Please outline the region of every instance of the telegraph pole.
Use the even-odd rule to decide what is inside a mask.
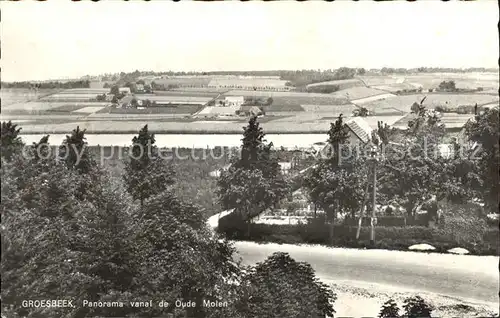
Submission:
[[[377,154],[375,150],[373,153],[373,198],[372,211],[371,222],[370,241],[370,245],[373,247],[375,244],[375,231],[376,209],[376,193],[377,171]]]

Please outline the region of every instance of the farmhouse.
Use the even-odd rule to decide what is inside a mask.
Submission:
[[[360,117],[354,117],[346,122],[345,125],[349,131],[349,138],[348,140],[350,144],[365,144],[371,141],[371,138],[373,130],[367,122]]]
[[[120,87],[119,90],[120,93],[129,94],[131,94],[131,89],[128,87]]]
[[[225,99],[225,105],[228,106],[241,106],[244,102],[245,101],[243,96],[226,96]]]

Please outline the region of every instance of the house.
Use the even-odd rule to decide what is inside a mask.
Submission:
[[[136,91],[139,92],[144,92],[145,89],[143,84],[136,84]]]
[[[120,93],[129,94],[131,94],[131,89],[128,87],[120,87],[119,90]]]
[[[259,116],[263,115],[263,112],[259,107],[255,106],[241,106],[237,112],[236,110],[236,114],[242,116]]]
[[[366,144],[371,141],[371,137],[374,130],[370,126],[363,118],[359,117],[354,117],[346,122],[345,125],[349,131],[349,138],[348,140],[350,144]]]
[[[226,106],[239,106],[243,105],[244,101],[245,101],[243,96],[226,96],[224,101]]]

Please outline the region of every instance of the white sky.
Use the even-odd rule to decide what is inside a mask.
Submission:
[[[88,1],[75,3],[65,0],[53,0],[44,2],[27,1],[15,2],[0,1],[1,13],[1,65],[3,81],[48,79],[137,70],[180,71],[299,69],[336,68],[343,66],[368,68],[436,66],[449,67],[497,67],[499,47],[497,29],[499,15],[497,1],[454,2],[428,1],[389,3],[339,1],[331,3],[323,2],[223,2],[136,2],[108,1],[95,3]]]

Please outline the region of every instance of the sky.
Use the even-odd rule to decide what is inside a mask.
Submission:
[[[499,13],[496,1],[454,2],[431,1],[378,3],[370,1],[304,2],[180,2],[138,1],[72,2],[65,0],[52,0],[47,2],[24,1],[16,2],[0,1],[1,17],[1,61],[2,81],[36,80],[76,77],[137,70],[183,71],[265,70],[288,69],[332,69],[344,66],[370,68],[393,67],[497,67],[499,47],[497,28]]]

